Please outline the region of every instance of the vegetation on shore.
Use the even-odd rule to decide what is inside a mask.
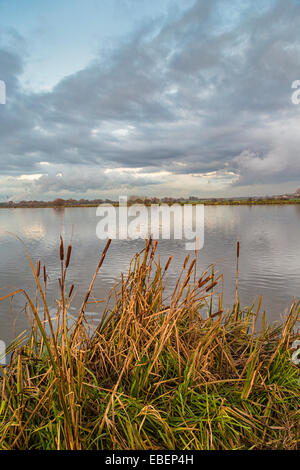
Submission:
[[[189,199],[160,198],[128,198],[128,205],[137,204],[143,204],[147,206],[154,204],[162,205],[161,204],[187,204],[222,205],[275,205],[300,204],[300,192],[299,195],[284,196],[262,197],[236,198],[212,198],[202,199],[189,197]],[[97,207],[101,204],[110,204],[116,207],[120,206],[118,201],[107,199],[84,200],[86,199],[76,200],[72,199],[66,200],[60,198],[52,201],[24,201],[16,202],[12,201],[0,203],[0,209],[17,208],[58,208],[56,209],[72,207]]]
[[[51,319],[46,297],[47,274],[38,261],[36,269],[29,257],[42,308],[21,289],[10,295],[24,294],[26,301],[26,310],[31,326],[30,336],[22,347],[16,340],[9,365],[3,368],[0,383],[0,449],[243,449],[299,449],[299,368],[292,363],[291,354],[299,319],[299,305],[294,303],[282,325],[267,325],[259,306],[246,309],[240,309],[237,294],[233,311],[223,312],[222,295],[215,292],[223,278],[214,276],[213,270],[198,276],[196,272],[197,260],[187,257],[172,295],[166,297],[165,290],[167,273],[172,259],[162,268],[156,252],[156,242],[148,241],[143,252],[134,257],[127,275],[122,278],[114,294],[113,306],[108,308],[99,326],[93,332],[86,321],[85,312],[92,299],[93,285],[104,261],[109,244],[105,248],[76,320],[69,325],[68,313],[74,294],[73,286],[69,291],[66,277],[72,248],[65,250],[61,239],[60,251],[61,273],[56,320]],[[218,296],[218,307],[213,310],[212,295]]]

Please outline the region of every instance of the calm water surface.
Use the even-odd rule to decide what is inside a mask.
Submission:
[[[205,207],[205,238],[204,247],[198,254],[198,270],[205,270],[210,264],[215,263],[216,269],[224,274],[224,303],[231,307],[234,301],[235,283],[235,249],[237,239],[241,242],[239,295],[242,305],[251,305],[255,298],[263,296],[263,306],[269,320],[278,320],[280,316],[290,305],[294,296],[299,297],[300,273],[300,206],[291,205],[287,206],[212,206]],[[48,296],[51,305],[55,306],[60,268],[58,260],[59,234],[63,235],[66,244],[72,238],[73,249],[69,275],[70,285],[74,283],[77,291],[73,306],[75,313],[90,282],[105,243],[97,239],[96,234],[97,217],[95,208],[70,208],[65,210],[45,209],[0,209],[0,294],[4,295],[12,290],[20,287],[32,292],[33,278],[24,248],[11,232],[21,237],[29,250],[35,263],[39,259],[46,264],[49,275]],[[131,257],[145,245],[143,239],[134,241],[113,241],[103,267],[95,285],[94,293],[97,298],[104,300],[122,273],[127,271]],[[18,334],[26,328],[23,297],[17,296],[12,302],[7,300],[0,303],[0,339],[8,343]],[[169,283],[173,286],[187,253],[184,242],[176,240],[163,240],[158,243],[162,264],[173,254],[173,259],[168,277]],[[88,313],[96,324],[101,315],[102,303]]]

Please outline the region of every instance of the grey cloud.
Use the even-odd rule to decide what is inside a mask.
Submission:
[[[300,179],[298,126],[300,109],[291,104],[291,83],[300,77],[300,6],[291,0],[239,2],[215,0],[208,1],[199,0],[189,9],[179,15],[149,21],[120,43],[118,48],[101,57],[97,57],[87,68],[62,80],[52,91],[45,93],[26,93],[21,89],[19,79],[25,62],[17,52],[0,46],[0,78],[7,81],[10,103],[4,108],[0,108],[0,155],[2,175],[48,172],[38,162],[45,161],[64,169],[62,178],[46,174],[38,180],[26,183],[29,191],[45,194],[53,190],[73,192],[111,188],[124,184],[135,186],[156,184],[159,192],[159,170],[166,170],[176,175],[228,170],[240,175],[239,180],[231,183],[241,187],[262,184],[288,183]],[[113,167],[144,168],[144,172],[158,175],[156,179],[104,174],[104,169]],[[237,11],[234,20],[228,22],[230,7]],[[81,169],[74,179],[72,169]],[[102,176],[93,179],[92,173]]]
[[[126,172],[121,173],[116,171],[107,175],[103,170],[94,168],[78,167],[72,170],[64,166],[62,168],[63,172],[55,174],[50,170],[49,174],[40,176],[37,180],[27,182],[21,181],[16,191],[13,195],[13,199],[21,200],[30,198],[33,199],[38,199],[40,195],[46,194],[53,198],[57,198],[57,194],[62,194],[68,197],[76,196],[77,197],[84,197],[89,191],[105,191],[118,189],[125,193],[130,192],[130,187],[144,187],[148,185],[157,185],[163,183],[164,179],[158,176],[133,174]]]

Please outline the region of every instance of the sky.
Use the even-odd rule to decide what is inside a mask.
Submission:
[[[0,200],[54,199],[58,197],[79,199],[116,198],[121,195],[188,197],[219,197],[265,195],[290,193],[300,186],[300,99],[291,99],[298,90],[291,85],[300,79],[300,0],[137,0],[0,0],[0,80],[6,84],[6,104],[0,104]]]

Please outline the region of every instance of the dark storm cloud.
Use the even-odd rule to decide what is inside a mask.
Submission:
[[[65,190],[71,192],[113,188],[126,184],[130,187],[167,183],[157,172],[167,171],[174,175],[200,175],[209,172],[229,172],[233,173],[232,184],[246,186],[264,183],[281,183],[300,180],[299,136],[300,108],[291,103],[291,83],[300,77],[300,5],[290,0],[240,2],[242,1],[200,0],[182,14],[149,21],[120,43],[118,48],[96,59],[86,69],[65,78],[50,92],[38,93],[25,93],[20,87],[19,79],[25,64],[16,48],[0,47],[0,78],[7,82],[8,104],[0,109],[0,148],[1,174],[13,176],[29,173],[46,173],[39,180],[19,183],[38,193]],[[125,173],[106,173],[105,168],[143,168],[143,177]],[[46,161],[50,164],[49,168],[39,164]]]

